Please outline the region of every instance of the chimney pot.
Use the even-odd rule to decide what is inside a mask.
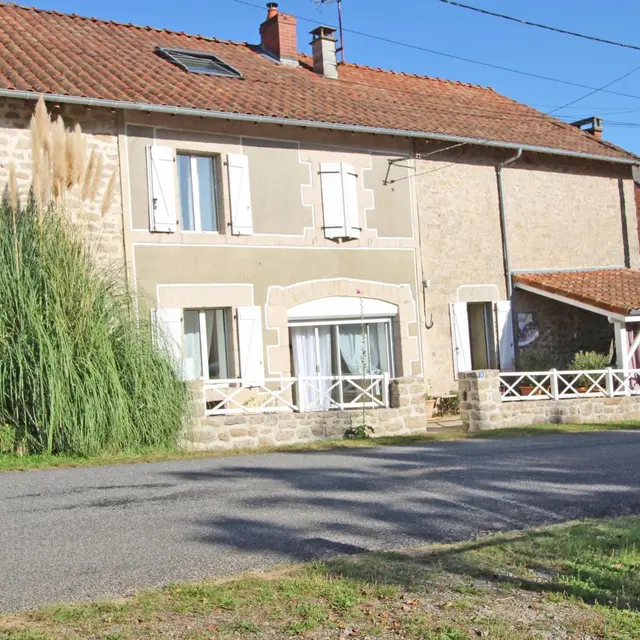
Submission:
[[[336,40],[334,36],[336,29],[326,26],[319,26],[310,32],[312,36],[313,69],[317,73],[327,78],[338,79],[338,72],[336,52]]]
[[[269,2],[267,5],[268,11],[266,20],[260,26],[261,48],[282,63],[297,66],[298,64],[298,57],[296,27],[296,18],[291,15],[279,12],[277,2]]]
[[[267,20],[269,20],[274,17],[278,14],[278,3],[276,2],[268,2],[266,6],[267,6],[268,11],[267,16]]]

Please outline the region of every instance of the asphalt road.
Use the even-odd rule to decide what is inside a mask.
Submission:
[[[640,513],[640,431],[438,443],[419,446],[262,455],[190,461],[0,474],[0,611],[24,609],[54,602],[130,594],[134,590],[178,581],[188,581],[335,554],[387,549],[469,538],[494,531],[593,516]]]

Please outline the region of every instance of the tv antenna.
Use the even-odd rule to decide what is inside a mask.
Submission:
[[[316,4],[319,5],[331,4],[333,3],[337,4],[338,21],[340,46],[336,49],[336,53],[340,53],[341,62],[345,63],[344,42],[343,26],[342,13],[342,0],[315,0]]]

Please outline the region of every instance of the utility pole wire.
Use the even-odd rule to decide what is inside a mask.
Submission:
[[[525,25],[530,26],[562,34],[619,47],[640,51],[640,46],[633,45],[579,33],[551,26],[533,22],[480,8],[451,0],[440,0],[440,2],[461,8]]]
[[[547,81],[585,89],[595,90],[610,94],[629,98],[640,99],[640,95],[629,94],[600,88],[551,77],[494,64],[426,48],[421,46],[391,39],[367,33],[345,28],[344,32],[384,42],[391,44],[429,53],[465,62],[499,70]],[[241,4],[263,10],[263,6],[246,0],[230,0],[236,3]],[[290,14],[300,20],[314,24],[319,24],[319,20],[309,18],[294,14]]]

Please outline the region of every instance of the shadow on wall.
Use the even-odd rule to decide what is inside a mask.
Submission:
[[[196,540],[279,561],[305,561],[342,554],[468,539],[499,530],[512,530],[539,524],[628,513],[640,513],[640,467],[636,464],[640,449],[640,431],[562,436],[457,442],[388,449],[378,448],[298,454],[283,454],[209,462],[206,470],[168,472],[185,493],[184,499],[199,499],[203,516],[194,523]],[[617,472],[612,472],[604,453],[615,451]]]

